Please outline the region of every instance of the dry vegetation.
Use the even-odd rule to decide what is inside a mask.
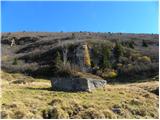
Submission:
[[[80,45],[86,43],[88,46],[84,55],[87,63],[90,67],[88,72],[99,76],[104,78],[102,79],[109,79],[117,77],[117,82],[134,82],[138,80],[144,79],[158,75],[158,48],[159,50],[158,35],[156,34],[138,34],[116,33],[105,33],[83,32],[66,32],[54,33],[24,32],[20,32],[18,33],[2,33],[2,41],[1,39],[2,47],[2,69],[8,72],[23,73],[33,76],[43,77],[54,76],[59,75],[64,77],[65,72],[67,76],[74,71],[69,70],[69,68],[73,69],[72,66],[80,67],[78,69],[83,70],[82,66],[78,65],[78,57],[76,57],[77,52],[75,52]],[[53,68],[55,64],[56,54],[59,51],[59,60],[66,60],[70,65],[65,66],[61,66],[59,73]],[[14,37],[16,45],[11,47],[10,44]],[[67,47],[66,57],[64,57],[65,50]],[[105,74],[110,72],[110,74]]]
[[[2,118],[157,118],[157,120],[159,115],[158,110],[159,102],[158,96],[149,91],[153,89],[158,88],[158,81],[153,81],[141,83],[108,85],[104,88],[98,89],[91,92],[65,92],[51,91],[51,85],[49,80],[41,79],[37,79],[27,76],[20,74],[10,74],[5,72],[1,72],[2,82],[2,108],[1,112]]]
[[[63,33],[64,32],[56,33],[22,32],[19,33],[2,33],[2,70],[1,74],[2,80],[2,102],[1,117],[6,118],[81,118],[158,118],[159,116],[158,108],[159,110],[159,87],[158,83],[159,65],[159,50],[158,34],[138,34],[116,33],[101,33],[85,32]],[[63,92],[51,90],[51,85],[49,77],[81,77],[97,79],[106,79],[109,84],[102,88],[89,92]],[[75,57],[77,52],[75,51],[86,42],[87,46],[84,54],[87,67],[89,68],[88,71],[82,72],[82,67],[78,62],[79,58]],[[16,45],[10,47],[13,37],[15,40]],[[47,79],[37,79],[41,77]]]

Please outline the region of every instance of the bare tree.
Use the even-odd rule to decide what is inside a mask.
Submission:
[[[14,37],[11,41],[11,47],[14,45],[16,45],[15,40],[15,39]]]
[[[67,46],[63,46],[62,48],[63,58],[63,63],[65,66],[67,62],[67,58],[68,50]]]
[[[66,65],[67,61],[68,48],[65,44],[64,46],[64,44],[61,40],[57,43],[61,46],[62,50],[63,58],[63,64]]]

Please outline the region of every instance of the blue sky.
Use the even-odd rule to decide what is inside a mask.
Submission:
[[[42,1],[36,2],[31,1],[26,2],[22,1],[3,1],[1,4],[2,10],[1,8],[2,14],[1,18],[2,20],[2,32],[8,32],[29,31],[33,31],[54,32],[65,31],[63,32],[82,31],[105,32],[115,32],[138,33],[158,33],[158,2],[153,1],[151,2],[113,2],[115,1],[101,2],[96,1],[88,2],[72,2],[74,1],[66,2],[62,2],[51,1],[46,2]]]

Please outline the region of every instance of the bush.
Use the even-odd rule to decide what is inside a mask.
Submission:
[[[103,111],[104,116],[105,114],[105,119],[116,119],[116,116],[111,110],[107,109]]]
[[[146,63],[151,62],[151,58],[147,56],[141,56],[143,57],[139,57],[138,60],[138,61]]]
[[[144,39],[142,42],[142,46],[144,47],[148,47],[148,45]]]
[[[82,120],[83,119],[104,119],[105,118],[104,114],[100,111],[98,111],[93,108],[90,108],[81,113]]]
[[[107,71],[103,73],[102,72],[102,77],[106,79],[112,79],[117,77],[117,73],[113,70],[111,71]]]
[[[18,64],[17,59],[18,58],[14,58],[14,60],[12,64],[13,65],[17,65]]]
[[[48,119],[65,119],[69,118],[69,117],[68,113],[64,111],[61,107],[57,106],[53,106],[53,108],[48,110],[47,112],[47,110],[43,110],[42,114],[43,116],[43,118]]]
[[[118,69],[118,77],[117,77],[119,82],[134,82],[142,80],[147,78],[151,78],[158,74],[159,72],[159,68],[158,63],[150,63],[146,64],[142,63],[137,63],[133,65],[127,65]]]
[[[55,69],[59,69],[59,68],[63,63],[61,59],[61,56],[58,50],[56,53],[56,56],[54,60],[54,65]]]
[[[110,52],[108,48],[109,47],[103,47],[102,52],[102,63],[101,68],[105,69],[106,68],[110,68],[110,61],[109,60],[110,56]]]
[[[65,65],[63,64],[60,65],[56,73],[58,77],[59,76],[68,77],[73,77],[77,75],[77,70],[78,68],[74,66],[72,66],[68,61]]]

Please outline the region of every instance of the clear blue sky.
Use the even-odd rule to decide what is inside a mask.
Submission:
[[[42,1],[37,2],[29,1],[31,2],[17,1],[11,2],[3,1],[1,5],[2,9],[2,32],[32,31],[56,32],[62,31],[66,32],[77,31],[82,31],[105,32],[117,32],[140,33],[158,33],[158,2],[117,2],[111,1],[113,2],[81,2],[61,2],[51,1],[46,2]]]

